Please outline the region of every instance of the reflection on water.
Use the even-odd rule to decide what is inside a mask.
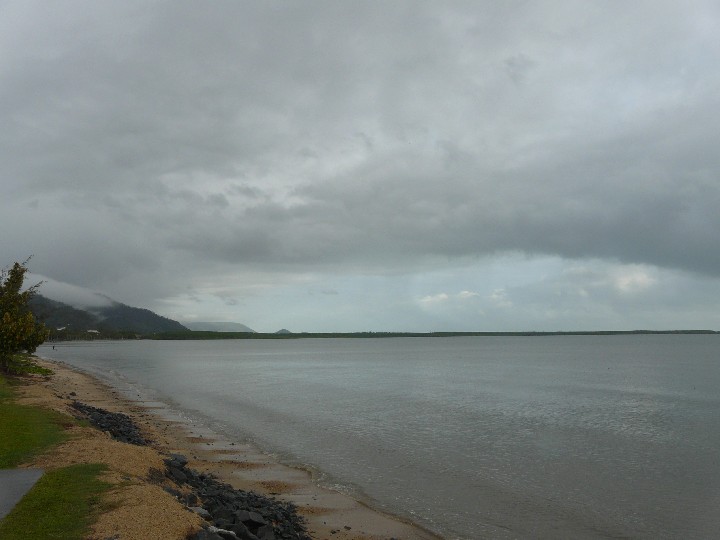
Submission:
[[[711,538],[720,526],[720,466],[716,451],[720,442],[720,366],[716,357],[720,338],[711,335],[671,336],[565,336],[534,338],[508,337],[176,342],[133,342],[61,344],[54,351],[46,347],[39,352],[101,374],[208,421],[231,437],[251,439],[288,462],[308,464],[323,471],[325,482],[341,485],[391,511],[411,518],[452,538],[602,538],[610,536],[657,538]]]

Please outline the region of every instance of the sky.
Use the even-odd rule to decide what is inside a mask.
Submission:
[[[373,1],[61,1],[0,1],[0,266],[34,255],[29,268],[55,292],[87,290],[182,321],[238,321],[260,331],[512,331],[537,330],[720,329],[720,151],[720,5],[715,1]]]

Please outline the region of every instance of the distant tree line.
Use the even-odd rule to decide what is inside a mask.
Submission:
[[[538,331],[516,332],[429,332],[425,333],[403,332],[356,332],[334,333],[270,333],[248,332],[224,332],[202,331],[168,332],[155,333],[149,338],[161,340],[210,340],[233,339],[293,339],[326,338],[347,338],[352,339],[375,338],[423,337],[530,337],[598,335],[602,336],[623,335],[665,334],[715,334],[719,332],[711,330],[634,330],[630,331],[565,331],[543,332]]]

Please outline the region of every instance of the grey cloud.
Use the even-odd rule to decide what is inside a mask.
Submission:
[[[533,60],[523,53],[518,54],[510,57],[508,57],[505,61],[507,72],[512,81],[518,84],[525,82],[529,72],[536,64]]]
[[[619,7],[599,1],[575,5],[553,2],[356,3],[221,3],[169,2],[47,6],[10,2],[2,39],[7,46],[0,97],[3,220],[31,219],[34,223],[0,244],[9,256],[31,249],[42,272],[66,281],[129,291],[145,279],[165,294],[203,274],[203,268],[239,265],[272,269],[365,268],[379,273],[421,268],[429,260],[448,260],[514,251],[576,258],[595,257],[684,269],[714,276],[720,275],[718,154],[713,146],[718,118],[718,8],[712,3],[639,2]]]
[[[598,260],[582,260],[562,272],[530,284],[512,287],[502,291],[503,298],[517,308],[509,319],[533,321],[546,329],[571,328],[581,329],[594,328],[618,329],[623,328],[639,329],[643,328],[666,329],[677,328],[680,321],[692,328],[707,328],[716,323],[715,308],[715,299],[720,292],[718,281],[710,279],[692,280],[682,273],[655,269],[651,267],[614,265]]]
[[[111,300],[102,294],[93,292],[87,289],[39,276],[30,276],[31,281],[36,277],[42,282],[40,292],[45,296],[81,309],[89,308],[104,307],[111,305]]]

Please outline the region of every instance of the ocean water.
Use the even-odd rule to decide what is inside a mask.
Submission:
[[[720,335],[634,335],[630,336],[585,336],[179,341],[143,341],[64,343],[40,347],[39,354],[78,366],[117,385],[151,396],[235,439],[252,441],[286,463],[307,465],[321,472],[320,481],[351,493],[377,507],[408,518],[448,538],[717,538],[720,530]]]

